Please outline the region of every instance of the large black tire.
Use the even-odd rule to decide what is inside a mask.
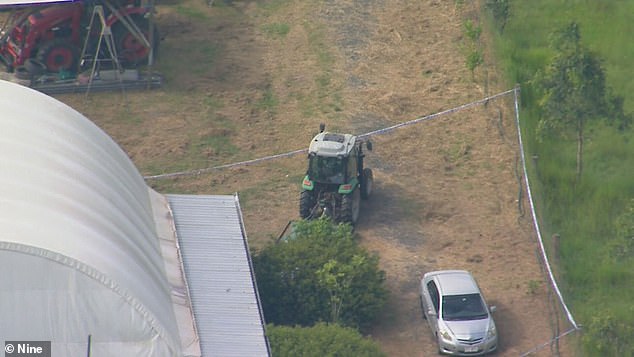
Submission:
[[[24,67],[29,73],[32,77],[40,76],[46,72],[46,65],[38,60],[34,58],[28,58],[24,63]]]
[[[118,22],[112,26],[112,29],[118,57],[122,65],[127,68],[132,68],[138,65],[146,65],[148,62],[151,48],[145,46],[143,42],[138,40],[123,23]],[[149,33],[149,21],[140,15],[132,15],[131,18],[147,39],[150,40]],[[152,46],[154,49],[154,57],[156,57],[158,50],[158,45],[160,41],[158,30],[155,26],[152,41]]]
[[[316,203],[312,191],[302,190],[300,197],[300,205],[299,209],[300,217],[303,219],[311,218],[311,214]]]
[[[79,49],[68,40],[59,38],[61,39],[55,39],[42,45],[37,52],[36,59],[44,65],[47,71],[55,73],[62,71],[66,71],[76,73],[79,59]]]
[[[348,223],[352,225],[355,225],[358,219],[360,208],[360,200],[361,200],[359,188],[355,188],[353,192],[349,194],[343,195],[339,215],[339,222],[344,223]]]
[[[369,168],[364,168],[363,173],[361,179],[361,198],[364,199],[368,199],[371,195],[373,188],[373,174],[371,169]]]

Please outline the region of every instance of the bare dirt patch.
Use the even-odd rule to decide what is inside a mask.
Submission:
[[[465,104],[506,89],[492,81],[493,68],[473,74],[465,67],[463,28],[465,18],[477,15],[473,4],[451,1],[366,0],[265,2],[237,1],[207,6],[200,0],[175,0],[158,5],[157,22],[163,37],[158,67],[170,70],[164,88],[158,91],[58,97],[88,116],[120,143],[145,175],[208,167],[304,148],[322,121],[331,129],[360,134]],[[388,306],[371,333],[389,356],[425,356],[436,354],[436,345],[421,315],[418,299],[418,281],[423,272],[440,269],[466,269],[473,272],[491,303],[498,307],[496,314],[500,338],[499,355],[516,356],[548,341],[554,333],[547,285],[536,254],[536,245],[517,171],[517,147],[510,96],[506,98],[375,137],[375,150],[366,157],[375,174],[375,194],[363,208],[357,230],[363,246],[379,254],[391,293]],[[148,181],[158,191],[213,194],[240,193],[250,244],[257,248],[269,243],[298,212],[299,183],[304,171],[304,158],[300,156],[176,179]],[[547,347],[535,355],[556,354]]]

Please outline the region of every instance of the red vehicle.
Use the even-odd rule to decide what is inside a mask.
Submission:
[[[110,1],[106,0],[80,1],[50,5],[37,5],[19,8],[10,15],[6,27],[0,29],[0,58],[10,71],[26,67],[27,72],[32,70],[32,66],[44,67],[48,72],[78,72],[82,59],[112,61],[113,55],[105,43],[97,48],[102,32],[102,22],[100,17],[94,15],[95,6],[100,5],[103,12],[105,24],[110,27],[113,41],[119,63],[126,67],[147,63],[151,48],[148,34],[150,28],[148,18],[150,9],[133,0]],[[155,31],[153,38],[154,45],[159,41]],[[85,58],[80,58],[83,52]]]

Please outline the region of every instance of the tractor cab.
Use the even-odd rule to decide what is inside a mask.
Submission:
[[[363,167],[363,143],[354,135],[325,132],[322,125],[319,133],[314,137],[309,146],[308,155],[308,169],[302,183],[302,193],[300,199],[300,217],[305,218],[314,218],[324,216],[328,216],[337,222],[356,223],[359,211],[360,199],[368,199],[372,188],[372,170]],[[366,141],[366,147],[371,151],[371,143]]]
[[[322,132],[313,139],[309,148],[309,162],[307,175],[313,182],[328,184],[343,184],[349,182],[351,178],[356,177],[356,149],[355,144],[356,138],[349,134],[322,133]]]

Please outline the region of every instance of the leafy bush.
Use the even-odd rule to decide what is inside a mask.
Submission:
[[[362,328],[367,326],[373,321],[384,305],[388,293],[384,285],[385,275],[378,267],[378,256],[370,254],[358,245],[349,225],[334,225],[328,220],[321,219],[312,221],[300,221],[294,225],[292,239],[268,246],[258,253],[254,253],[253,262],[265,317],[267,322],[282,325],[296,325],[309,326],[320,321],[337,322],[343,325]]]
[[[625,211],[618,216],[615,223],[616,229],[616,235],[612,240],[610,245],[612,249],[612,256],[618,261],[625,259],[630,259],[634,258],[634,199],[631,199]]]
[[[338,356],[345,357],[349,356],[362,357],[381,357],[385,356],[376,343],[370,339],[364,337],[356,330],[333,324],[320,323],[308,328],[267,325],[267,332],[273,356],[280,357],[293,357],[298,356],[309,357]]]
[[[627,321],[624,315],[616,316],[609,312],[604,311],[594,316],[587,327],[586,332],[583,338],[583,342],[587,352],[591,355],[596,356],[630,356],[634,355],[634,347],[631,342],[634,335],[634,329],[632,326],[632,321]],[[627,315],[632,316],[631,310]]]

